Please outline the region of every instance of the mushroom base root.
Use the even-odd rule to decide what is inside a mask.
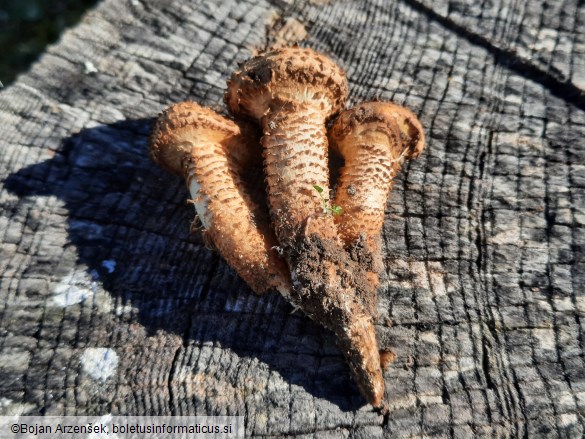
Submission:
[[[374,300],[375,294],[371,291],[367,291],[371,286],[366,273],[362,270],[356,264],[335,240],[312,233],[299,235],[294,248],[289,249],[288,258],[292,273],[293,289],[289,297],[291,302],[302,310],[311,318],[335,333],[340,348],[349,363],[352,374],[362,394],[370,404],[380,407],[384,391],[384,383],[380,366],[380,359],[370,309],[375,308],[375,303],[364,303],[363,300]]]

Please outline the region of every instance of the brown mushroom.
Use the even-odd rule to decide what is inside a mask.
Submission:
[[[244,123],[237,123],[193,102],[183,102],[172,106],[160,114],[154,126],[150,139],[150,152],[154,161],[173,173],[184,176],[190,192],[206,238],[257,294],[274,289],[286,296],[291,289],[289,273],[285,263],[278,256],[274,248],[277,242],[270,228],[267,214],[256,200],[254,182],[243,177],[254,173],[254,167],[258,165],[260,154],[257,133],[253,127]]]
[[[325,56],[312,50],[298,47],[288,47],[267,52],[246,61],[229,81],[225,99],[231,113],[236,116],[250,118],[259,121],[263,130],[262,144],[270,212],[275,231],[290,268],[294,287],[290,300],[310,317],[334,332],[362,393],[371,404],[377,407],[382,405],[384,385],[370,309],[376,304],[364,304],[361,298],[373,296],[359,291],[370,287],[360,270],[343,249],[332,215],[324,211],[321,195],[329,196],[328,147],[325,124],[328,119],[343,108],[347,93],[347,82],[343,70]]]
[[[343,206],[343,213],[335,219],[339,229],[339,233],[346,247],[355,249],[362,260],[373,259],[373,276],[377,283],[377,275],[383,268],[381,237],[385,208],[394,177],[406,159],[418,157],[424,148],[425,140],[422,126],[414,114],[405,108],[389,102],[366,102],[342,113],[329,130],[329,136],[331,147],[342,155],[345,161],[340,173],[339,182],[333,203]]]
[[[328,194],[327,142],[325,121],[343,108],[347,94],[347,84],[344,72],[328,58],[311,50],[298,47],[287,47],[259,55],[245,62],[229,81],[225,99],[231,113],[238,117],[245,116],[261,122],[264,134],[262,140],[269,203],[277,236],[283,246],[293,246],[297,236],[309,217],[323,223],[321,236],[337,237],[331,216],[322,219],[322,204],[320,196],[313,186],[319,186]]]

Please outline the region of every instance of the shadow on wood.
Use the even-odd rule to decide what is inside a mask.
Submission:
[[[76,249],[78,266],[86,267],[88,275],[100,282],[118,306],[130,306],[138,310],[136,318],[151,335],[161,331],[181,335],[185,347],[191,343],[198,345],[210,344],[230,349],[241,357],[254,357],[265,363],[291,385],[301,386],[314,397],[327,399],[344,411],[354,411],[365,404],[350,376],[349,371],[330,334],[300,313],[292,313],[293,308],[275,293],[257,297],[216,253],[205,248],[200,234],[189,235],[188,229],[195,212],[183,201],[189,196],[181,181],[159,169],[148,157],[146,143],[152,119],[138,119],[87,129],[66,139],[54,158],[25,168],[9,176],[5,188],[21,197],[53,196],[62,200],[68,212],[68,245]],[[171,374],[177,373],[173,358],[161,358],[161,362],[173,362]]]

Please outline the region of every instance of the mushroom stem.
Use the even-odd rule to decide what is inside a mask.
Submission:
[[[330,129],[329,135],[331,146],[343,156],[345,163],[340,173],[339,182],[333,203],[343,206],[343,213],[336,220],[341,238],[347,247],[356,249],[359,258],[366,259],[371,256],[373,268],[372,277],[377,279],[377,275],[384,267],[382,256],[381,234],[384,221],[384,213],[388,197],[393,183],[393,179],[406,159],[419,156],[424,146],[424,136],[422,128],[416,117],[406,108],[387,102],[366,102],[342,113]]]
[[[387,194],[391,186],[393,177],[400,168],[400,161],[399,151],[387,149],[387,139],[376,139],[376,132],[369,132],[362,135],[359,140],[345,156],[345,164],[341,171],[338,185],[334,199],[334,203],[343,207],[342,215],[335,218],[341,239],[347,247],[357,243],[361,235],[365,238],[365,242],[374,256],[373,267],[376,272],[382,271],[384,267],[382,259],[381,232],[384,220],[384,212],[387,199]]]
[[[332,215],[324,216],[321,198],[314,186],[322,187],[327,199],[329,181],[328,177],[327,140],[323,114],[308,106],[303,106],[289,112],[280,111],[268,113],[262,120],[264,135],[261,140],[263,148],[264,166],[266,177],[268,200],[276,235],[281,245],[289,247],[294,245],[299,234],[309,218],[317,219],[320,227],[312,226],[311,231],[321,236],[338,240],[336,228]]]
[[[361,291],[371,288],[360,269],[344,250],[332,215],[323,212],[322,199],[314,186],[320,186],[325,196],[329,194],[326,120],[343,108],[347,94],[347,83],[344,72],[328,58],[309,49],[290,47],[264,53],[245,62],[229,81],[225,99],[232,115],[250,117],[260,122],[264,133],[262,144],[270,210],[276,233],[291,271],[293,286],[289,300],[313,319],[334,332],[357,383],[368,402],[379,408],[382,404],[384,384],[370,311],[376,304],[362,302],[362,298],[374,298],[374,293]]]
[[[274,250],[277,242],[269,226],[268,217],[262,206],[255,202],[253,182],[245,178],[254,173],[254,149],[259,153],[256,136],[249,136],[254,130],[244,124],[238,125],[232,121],[217,114],[211,110],[190,102],[185,102],[172,106],[161,114],[154,126],[150,141],[152,158],[172,172],[183,175],[191,194],[196,210],[204,229],[204,236],[257,294],[274,289],[287,296],[291,288],[287,267]]]

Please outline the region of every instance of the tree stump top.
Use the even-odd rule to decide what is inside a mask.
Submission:
[[[244,415],[248,437],[364,437],[581,437],[585,424],[585,257],[585,6],[584,2],[432,0],[369,1],[365,2],[229,0],[220,3],[142,0],[105,0],[44,54],[40,61],[0,95],[0,414]],[[379,297],[379,337],[398,357],[385,374],[390,415],[382,417],[365,404],[331,335],[272,293],[258,298],[215,253],[207,249],[199,235],[188,233],[194,214],[181,181],[154,166],[145,148],[152,120],[167,105],[189,99],[222,111],[225,82],[239,63],[267,45],[297,40],[332,57],[346,70],[350,84],[350,105],[371,98],[389,99],[413,109],[424,125],[429,144],[420,158],[404,167],[388,202],[384,235],[388,279]]]

